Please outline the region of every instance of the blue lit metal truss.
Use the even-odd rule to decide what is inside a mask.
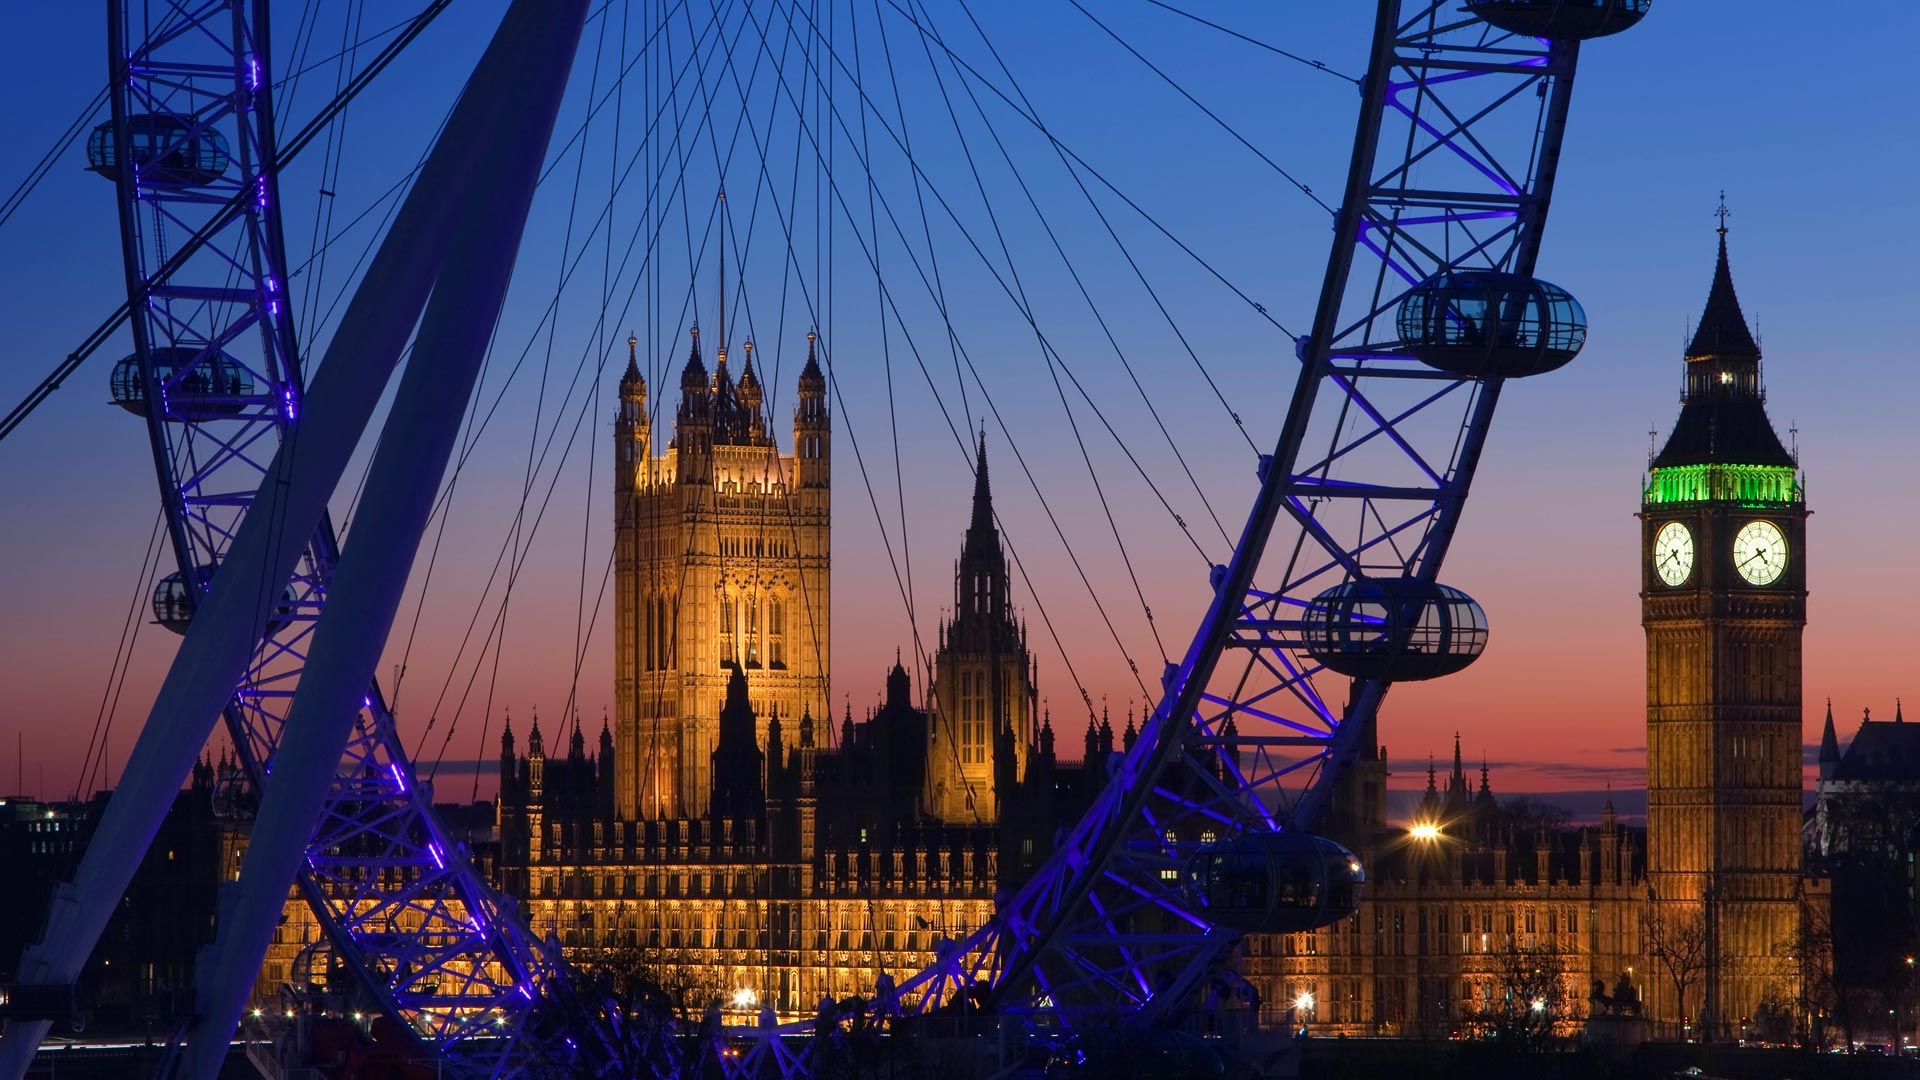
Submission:
[[[1395,311],[1410,288],[1443,271],[1480,269],[1532,275],[1558,163],[1579,46],[1509,35],[1446,3],[1405,3],[1381,2],[1347,188],[1336,217],[1336,237],[1312,331],[1297,343],[1298,382],[1274,452],[1261,460],[1261,488],[1230,563],[1211,572],[1212,605],[1182,660],[1163,674],[1164,696],[1094,806],[1029,883],[984,927],[901,991],[919,1009],[946,1003],[974,981],[990,980],[1000,1010],[1029,1012],[1041,1027],[1122,1013],[1170,1019],[1193,1007],[1237,947],[1241,935],[1211,923],[1182,888],[1183,866],[1205,843],[1242,831],[1312,829],[1354,761],[1389,684],[1339,677],[1308,656],[1301,619],[1313,596],[1356,578],[1435,580],[1457,527],[1498,399],[1501,382],[1452,376],[1417,361],[1397,337]]]
[[[1334,675],[1307,655],[1301,616],[1315,594],[1360,577],[1435,580],[1454,535],[1499,396],[1501,381],[1450,376],[1418,362],[1398,339],[1393,313],[1409,288],[1445,270],[1533,274],[1564,132],[1578,46],[1505,34],[1449,2],[1381,0],[1350,172],[1313,329],[1279,365],[1298,365],[1296,390],[1232,561],[1211,573],[1212,604],[1183,659],[1163,672],[1164,696],[1090,811],[989,924],[941,949],[938,963],[896,988],[879,987],[881,1007],[912,1015],[951,1005],[983,983],[995,1008],[1055,1029],[1120,1014],[1167,1020],[1192,1007],[1235,951],[1240,935],[1211,923],[1182,890],[1182,867],[1206,843],[1238,832],[1311,828],[1352,763],[1389,684]],[[122,230],[146,418],[181,576],[203,589],[251,505],[268,459],[299,421],[302,385],[277,217],[265,0],[179,0],[161,5],[117,3],[112,20],[116,152]],[[435,820],[376,686],[370,687],[300,881],[341,960],[458,1075],[504,1074],[564,1045],[572,986],[560,961],[481,880]],[[254,783],[264,783],[337,549],[324,524],[310,544],[225,716]],[[728,1076],[806,1074],[815,1037],[812,1024],[722,1031],[712,1042]],[[143,177],[133,136],[163,129],[185,151],[216,134],[232,153],[216,175]],[[167,405],[207,385],[189,377],[217,361],[243,366],[247,391],[206,410]],[[199,246],[190,260],[169,259],[191,237]],[[576,1026],[582,1045],[607,1037]]]
[[[182,0],[167,4],[116,3],[109,24],[114,63],[113,139],[132,330],[161,495],[180,573],[200,590],[209,587],[279,445],[299,422],[303,385],[280,229],[265,0]],[[370,687],[308,850],[300,885],[338,957],[430,1050],[483,1075],[538,1052],[533,1041],[518,1039],[556,966],[544,946],[487,886],[432,814],[430,793],[417,780],[377,685]],[[224,715],[241,763],[257,787],[269,771],[338,549],[331,523],[321,524]],[[215,363],[243,371],[244,395],[221,395],[216,407],[201,407]],[[224,168],[165,172],[160,166],[183,157],[207,160]],[[225,162],[205,147],[231,147]],[[165,133],[143,146],[142,131]]]

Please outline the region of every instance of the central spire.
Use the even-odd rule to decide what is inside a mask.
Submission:
[[[983,538],[990,536],[995,532],[983,425],[978,436],[975,478],[969,534],[978,534]]]
[[[726,227],[728,227],[728,211],[726,211],[726,187],[723,183],[720,187],[720,351],[718,355],[721,363],[726,363]]]

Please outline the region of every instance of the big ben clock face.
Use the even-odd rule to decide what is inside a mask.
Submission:
[[[1678,586],[1685,582],[1690,575],[1694,559],[1694,542],[1690,531],[1685,524],[1676,521],[1667,523],[1660,528],[1655,539],[1653,555],[1655,569],[1662,582],[1669,586]]]
[[[1735,567],[1744,579],[1753,585],[1768,585],[1779,579],[1786,566],[1788,552],[1786,540],[1780,529],[1770,521],[1755,520],[1742,527],[1735,538],[1733,553]]]

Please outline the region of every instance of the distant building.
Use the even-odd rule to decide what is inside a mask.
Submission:
[[[1843,1021],[1857,1027],[1893,1012],[1899,1015],[1898,1031],[1912,1032],[1916,1009],[1913,958],[1920,949],[1920,903],[1916,902],[1920,857],[1920,724],[1907,724],[1897,701],[1893,721],[1873,720],[1867,711],[1847,744],[1840,744],[1829,705],[1818,757],[1817,796],[1810,824],[1809,856],[1816,868],[1830,879],[1832,912],[1830,922],[1836,986],[1844,990],[1835,1006]]]
[[[822,997],[869,993],[882,973],[902,981],[930,963],[942,938],[962,937],[991,916],[996,894],[1048,855],[1056,827],[1077,819],[1114,748],[1111,723],[1087,729],[1088,766],[1057,760],[1051,723],[1038,714],[1035,667],[1011,604],[1008,569],[993,516],[984,435],[978,448],[971,516],[955,571],[955,607],[929,665],[930,702],[915,702],[912,677],[900,659],[886,675],[884,700],[857,722],[849,705],[835,724],[829,710],[830,420],[814,335],[798,380],[791,455],[781,453],[768,427],[750,349],[736,384],[729,376],[724,329],[709,376],[696,330],[682,373],[673,437],[663,456],[653,453],[646,385],[631,351],[616,414],[616,714],[590,751],[578,720],[557,726],[565,746],[550,748],[536,716],[520,749],[510,720],[501,741],[497,879],[538,932],[553,934],[576,963],[641,962],[694,996],[750,999],[792,1015],[811,1012]]]
[[[709,377],[695,336],[668,451],[654,455],[645,384],[630,353],[616,420],[617,711],[590,749],[578,718],[564,718],[551,756],[537,716],[520,747],[510,720],[502,737],[493,878],[579,964],[637,961],[669,976],[700,1005],[719,997],[803,1015],[823,997],[869,993],[883,974],[902,980],[932,961],[942,938],[961,936],[993,915],[996,895],[1025,878],[1050,853],[1056,828],[1076,820],[1107,778],[1107,762],[1138,737],[1130,716],[1118,747],[1110,718],[1089,719],[1079,763],[1059,758],[995,526],[984,436],[977,450],[972,510],[955,569],[955,606],[927,668],[928,700],[915,701],[913,676],[897,656],[877,707],[831,718],[825,602],[831,579],[828,389],[811,335],[794,415],[795,453],[782,455],[768,431],[751,359],[731,383],[722,347]],[[1374,731],[1331,799],[1328,830],[1364,860],[1369,882],[1356,916],[1314,932],[1245,940],[1229,999],[1276,1017],[1301,1002],[1314,1029],[1341,1034],[1446,1035],[1496,1003],[1513,950],[1549,957],[1562,974],[1566,1026],[1623,988],[1664,1034],[1733,1038],[1750,1024],[1802,1026],[1817,1009],[1802,912],[1825,914],[1826,883],[1806,877],[1801,848],[1800,638],[1805,622],[1805,502],[1798,467],[1765,415],[1759,353],[1734,294],[1723,231],[1706,309],[1687,355],[1681,418],[1649,469],[1642,502],[1648,727],[1648,829],[1623,827],[1608,803],[1598,824],[1572,828],[1536,803],[1496,798],[1485,766],[1473,786],[1457,746],[1444,787],[1433,768],[1414,831],[1385,819],[1387,756]],[[1828,860],[1869,842],[1861,821],[1902,798],[1913,813],[1876,824],[1871,844],[1910,859],[1920,818],[1920,741],[1897,714],[1894,723],[1865,722],[1843,756],[1829,721],[1813,835]],[[291,907],[262,983],[311,980],[323,948],[312,917]]]
[[[248,814],[228,802],[227,795],[238,790],[238,769],[223,758],[219,763],[203,760],[194,766],[189,785],[179,793],[82,971],[76,990],[81,1016],[93,1031],[163,1031],[170,1022],[191,1015],[196,953],[212,939],[216,892],[221,882],[235,880],[247,836]],[[23,948],[40,936],[55,887],[69,880],[111,794],[104,791],[88,802],[49,803],[15,796],[0,798],[0,866],[5,868],[7,887],[0,892],[0,982],[10,982]]]
[[[1310,933],[1251,936],[1245,944],[1242,970],[1270,1023],[1285,1015],[1321,1034],[1443,1037],[1467,1030],[1471,1017],[1489,1010],[1507,989],[1501,975],[1510,947],[1551,956],[1561,966],[1567,1010],[1555,1019],[1569,1023],[1584,1017],[1595,979],[1613,992],[1623,977],[1639,991],[1654,976],[1645,965],[1641,916],[1645,906],[1645,832],[1619,824],[1609,800],[1599,826],[1570,827],[1520,803],[1504,806],[1492,793],[1490,773],[1483,765],[1476,790],[1470,788],[1456,738],[1454,761],[1443,790],[1430,766],[1428,788],[1414,822],[1432,830],[1390,826],[1378,814],[1336,823],[1330,831],[1342,836],[1366,865],[1368,881],[1358,913],[1339,924]],[[1372,752],[1384,780],[1384,752]]]
[[[1901,707],[1897,702],[1893,721],[1872,721],[1870,710],[1864,711],[1860,724],[1842,751],[1829,703],[1819,752],[1812,852],[1817,859],[1833,860],[1849,853],[1865,852],[1906,861],[1916,827],[1920,827],[1920,724],[1906,725]]]
[[[1332,832],[1360,854],[1369,876],[1360,913],[1337,928],[1247,943],[1245,973],[1266,1004],[1312,1000],[1315,1026],[1348,1033],[1435,1034],[1498,994],[1496,956],[1509,946],[1556,954],[1579,1014],[1596,981],[1610,991],[1627,974],[1648,1016],[1668,1034],[1733,1038],[1762,1020],[1799,1026],[1811,1007],[1802,912],[1827,904],[1825,883],[1807,878],[1801,846],[1801,635],[1806,622],[1805,501],[1797,461],[1774,431],[1765,411],[1760,351],[1737,304],[1723,229],[1705,312],[1686,352],[1682,415],[1649,469],[1643,497],[1643,620],[1646,632],[1649,825],[1644,833],[1619,827],[1609,807],[1598,830],[1527,827],[1492,798],[1486,773],[1472,794],[1458,754],[1444,791],[1431,779],[1420,821],[1439,830],[1426,840],[1386,827],[1381,811],[1386,755],[1368,731],[1362,759],[1335,793]],[[1828,730],[1818,831],[1824,844],[1859,843],[1842,805],[1871,806],[1892,789],[1919,793],[1920,740],[1909,740],[1903,725],[1867,724],[1843,761]],[[1882,824],[1874,842],[1906,841],[1919,817]]]

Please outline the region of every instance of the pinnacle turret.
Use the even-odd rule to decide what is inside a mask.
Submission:
[[[968,542],[971,547],[977,534],[980,538],[997,537],[994,523],[984,430],[982,428],[977,445],[975,477],[972,501],[972,514],[968,531]]]
[[[646,381],[637,364],[637,348],[638,340],[636,335],[631,334],[626,342],[629,350],[628,362],[619,384],[622,396],[636,396],[644,398],[647,392]]]
[[[1830,778],[1841,759],[1831,705],[1831,699],[1828,698],[1818,758],[1819,775],[1823,779]]]
[[[707,372],[701,355],[699,326],[696,321],[690,331],[691,344],[689,354],[682,373],[681,382],[683,393],[699,392],[706,390],[708,379]]]
[[[811,393],[823,394],[825,387],[824,376],[816,357],[817,332],[810,330],[807,336],[808,350],[805,364],[799,378],[799,388],[802,393]]]

